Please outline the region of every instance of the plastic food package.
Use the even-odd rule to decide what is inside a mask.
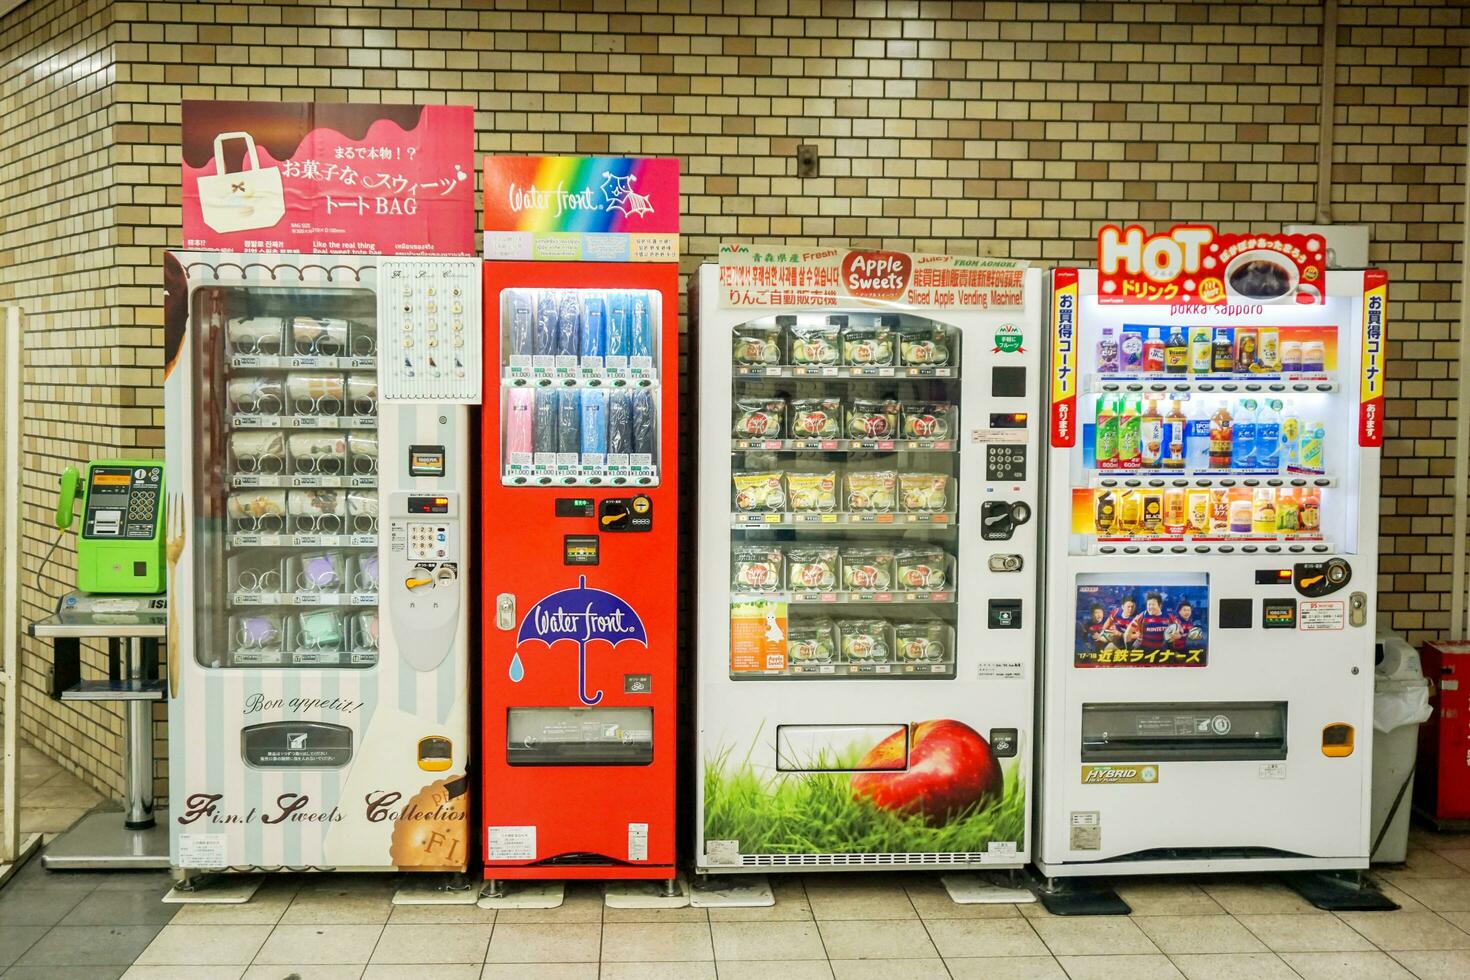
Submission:
[[[625,455],[631,451],[632,436],[631,399],[630,393],[625,391],[613,391],[608,395],[607,414],[608,429],[607,442],[607,450],[608,454]]]
[[[253,474],[280,474],[285,472],[285,461],[286,437],[278,430],[249,430],[233,432],[229,438],[230,453],[235,472]]]
[[[849,438],[863,440],[887,440],[896,438],[899,430],[899,403],[892,399],[854,399],[848,407],[846,415],[846,429]]]
[[[779,398],[737,398],[734,403],[735,413],[732,435],[739,439],[780,439],[783,433],[786,402]]]
[[[341,432],[326,430],[294,432],[286,439],[293,472],[299,474],[340,475],[345,472],[347,459],[347,440]]]
[[[584,458],[590,456],[601,457],[607,453],[606,392],[595,389],[589,389],[581,392],[581,421],[580,452]],[[595,463],[601,460],[591,460]]]
[[[543,290],[538,300],[535,309],[533,344],[533,353],[537,355],[550,356],[556,353],[557,336],[559,331],[559,320],[556,294],[549,290]]]
[[[228,398],[235,411],[244,414],[278,415],[282,411],[285,391],[283,381],[278,377],[253,376],[233,379],[228,383]]]
[[[581,393],[577,388],[563,388],[557,394],[558,411],[557,416],[557,452],[561,454],[579,454],[581,442],[580,437]]]
[[[893,589],[895,574],[895,554],[891,548],[868,546],[845,546],[840,550],[841,564],[841,578],[843,589],[852,592],[887,592]]]
[[[603,354],[604,326],[606,318],[605,304],[602,296],[593,294],[583,302],[580,323],[580,353],[583,358],[594,357],[601,358]]]
[[[533,421],[535,394],[530,388],[510,388],[507,399],[506,448],[507,459],[512,462],[521,462],[528,461],[535,450]]]
[[[837,494],[838,478],[836,470],[793,472],[786,474],[787,490],[790,502],[790,509],[794,512],[834,512],[837,508]]]
[[[785,510],[786,496],[782,473],[775,471],[736,472],[733,476],[735,495],[735,508],[742,512],[780,512]]]
[[[560,294],[557,303],[557,313],[558,321],[555,351],[556,356],[577,356],[580,351],[580,304],[576,291],[566,290]]]
[[[227,571],[230,590],[235,593],[254,595],[280,592],[282,580],[281,563],[278,557],[270,553],[248,551],[231,557],[228,562]]]
[[[308,651],[336,651],[343,649],[345,633],[343,617],[338,611],[327,609],[298,613],[294,621],[294,641],[296,649]]]
[[[838,364],[841,350],[840,327],[829,319],[825,324],[794,324],[789,328],[790,342],[790,362],[795,365],[814,366],[834,366]]]
[[[951,439],[956,429],[956,417],[955,406],[948,403],[934,403],[906,402],[901,405],[902,430],[903,438],[913,440],[942,440]]]
[[[335,593],[340,591],[346,576],[346,555],[338,550],[332,552],[308,553],[292,556],[288,563],[293,574],[289,580],[291,585],[297,592],[312,593]]]
[[[901,590],[926,592],[944,590],[947,586],[948,559],[946,552],[939,548],[911,547],[899,549],[896,554],[897,586]]]
[[[788,589],[794,592],[829,592],[838,588],[839,550],[835,545],[805,545],[793,544],[787,546],[785,551]]]
[[[895,508],[898,476],[895,471],[848,472],[845,477],[847,510],[854,513],[889,512]]]
[[[948,490],[951,477],[947,474],[929,473],[904,473],[899,476],[900,495],[903,503],[903,511],[938,513],[948,510]]]
[[[652,314],[649,294],[641,292],[632,294],[629,304],[630,346],[629,357],[652,358],[654,344]]]
[[[226,328],[227,339],[234,352],[242,354],[278,354],[282,347],[285,321],[279,317],[250,317],[246,318],[233,318],[228,321]]]
[[[892,328],[879,318],[879,322],[868,325],[847,325],[842,333],[843,363],[850,366],[873,367],[893,366],[894,362],[894,345]]]
[[[604,356],[626,358],[631,347],[630,330],[628,315],[628,297],[621,293],[615,293],[610,297],[607,307],[606,334],[604,349]]]
[[[640,389],[632,393],[631,415],[632,453],[646,455],[653,457],[656,452],[656,441],[654,407],[651,391],[645,389]]]
[[[509,353],[513,356],[531,356],[534,352],[534,328],[535,310],[529,298],[523,293],[514,292],[509,295],[507,302],[508,323],[507,328]]]
[[[347,434],[347,444],[352,472],[362,475],[376,473],[378,469],[378,442],[377,433],[372,431],[354,431]]]
[[[733,360],[736,365],[775,365],[780,363],[781,351],[781,330],[775,327],[762,327],[749,324],[736,328],[733,339]]]
[[[286,501],[287,511],[295,523],[297,530],[303,533],[337,534],[344,531],[347,517],[346,494],[336,489],[319,489],[301,490],[289,491]]]
[[[836,621],[842,656],[845,661],[852,663],[883,663],[889,661],[888,623],[881,619],[841,619]]]
[[[298,355],[335,356],[344,354],[348,347],[349,322],[345,319],[296,316],[291,319],[291,333],[293,349]]]
[[[793,399],[790,403],[791,418],[789,427],[790,439],[835,439],[840,437],[842,424],[842,404],[840,399],[835,397]]]
[[[340,415],[344,404],[345,384],[343,374],[299,374],[293,373],[286,376],[286,388],[288,404],[292,413],[299,415],[334,416]]]
[[[949,653],[951,633],[948,626],[941,621],[920,621],[893,623],[895,651],[900,662],[942,663],[950,659]]]
[[[901,328],[899,346],[901,363],[906,366],[944,366],[949,364],[951,355],[951,338],[947,329],[939,325],[925,324]]]
[[[550,388],[539,388],[535,390],[534,401],[533,424],[533,445],[535,454],[553,454],[557,452],[558,441],[556,424],[558,393]]]
[[[279,614],[263,613],[246,614],[231,617],[231,633],[237,647],[243,649],[256,650],[279,649],[282,636],[282,620]]]
[[[347,495],[347,509],[351,523],[351,530],[355,533],[376,533],[378,529],[379,501],[377,490],[352,490]]]
[[[378,389],[376,374],[351,374],[346,377],[346,390],[347,402],[354,416],[368,416],[375,415],[377,411]]]
[[[737,592],[775,592],[780,590],[783,579],[783,553],[778,545],[738,545],[732,548],[732,589]]]
[[[231,494],[227,499],[227,512],[237,530],[250,532],[277,533],[283,530],[286,511],[286,492],[282,490],[257,490]]]
[[[787,641],[788,658],[793,664],[832,663],[837,659],[836,629],[832,620],[824,616],[793,621],[788,624]]]

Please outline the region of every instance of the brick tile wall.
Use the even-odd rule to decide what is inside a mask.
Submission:
[[[67,406],[51,387],[45,417],[76,441],[54,444],[31,475],[28,552],[46,542],[42,511],[54,466],[85,453],[101,431],[130,445],[157,446],[161,417],[149,342],[157,339],[160,252],[179,242],[178,101],[182,98],[457,102],[475,105],[479,152],[677,154],[684,161],[686,273],[711,256],[721,238],[775,238],[1087,262],[1101,221],[1211,221],[1230,231],[1315,221],[1322,9],[1320,2],[1196,3],[982,3],[858,0],[567,2],[304,2],[290,3],[114,3],[109,143],[98,145],[114,179],[97,185],[111,207],[111,224],[89,205],[66,210],[100,226],[94,237],[70,239],[106,250],[63,260],[54,224],[17,242],[10,222],[0,263],[0,296],[21,295],[29,309],[68,300],[75,311],[97,301],[69,277],[63,293],[17,289],[81,262],[106,279],[106,309],[66,314],[89,328],[53,357],[89,365],[49,381],[114,379],[84,406]],[[1351,1],[1339,12],[1334,218],[1373,225],[1374,256],[1393,276],[1381,601],[1393,625],[1422,640],[1447,625],[1453,357],[1463,196],[1469,8],[1462,4]],[[4,62],[13,66],[41,48],[32,3],[3,21]],[[797,180],[793,157],[802,142],[819,147],[820,177]],[[27,277],[14,256],[28,249],[35,269]],[[36,128],[48,133],[64,117],[48,115]],[[0,127],[17,128],[9,100]],[[123,355],[131,372],[102,367]],[[62,329],[55,313],[36,329]]]

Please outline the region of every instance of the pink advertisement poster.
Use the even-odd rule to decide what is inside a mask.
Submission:
[[[183,244],[185,248],[274,253],[473,255],[474,251],[473,113],[471,107],[311,103],[184,101],[182,108]]]

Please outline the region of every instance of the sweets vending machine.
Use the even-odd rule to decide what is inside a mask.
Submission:
[[[486,160],[485,358],[500,383],[485,405],[482,430],[483,612],[483,699],[481,739],[486,902],[560,901],[560,882],[569,879],[662,879],[674,898],[679,374],[677,239],[679,171],[673,159],[497,157]],[[507,890],[504,882],[541,882]]]
[[[1148,237],[1140,227],[1102,230],[1098,270],[1058,269],[1051,280],[1051,397],[1046,522],[1050,556],[1046,585],[1043,770],[1037,863],[1047,876],[1367,868],[1379,471],[1384,380],[1386,280],[1380,271],[1325,271],[1323,239],[1304,235],[1224,235],[1199,225]]]
[[[1036,507],[1040,473],[1041,275],[1008,261],[897,253],[725,245],[718,264],[699,269],[696,324],[699,339],[698,740],[697,868],[708,873],[929,867],[942,870],[1017,868],[1027,863],[1038,560]]]
[[[472,258],[409,258],[168,252],[165,272],[167,519],[172,864],[183,871],[374,869],[464,871],[467,863],[467,673],[470,462],[466,402],[479,393],[479,262]]]

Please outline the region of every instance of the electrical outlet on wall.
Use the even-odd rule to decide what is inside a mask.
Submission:
[[[819,156],[817,146],[813,144],[800,144],[797,148],[797,176],[803,178],[812,178],[819,176]]]

